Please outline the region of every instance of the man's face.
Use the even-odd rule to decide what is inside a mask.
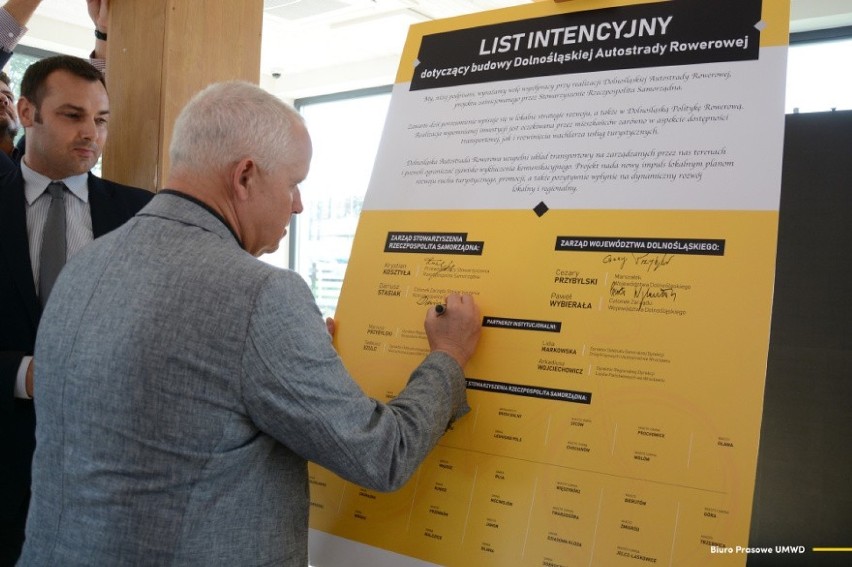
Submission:
[[[107,135],[107,126],[109,114],[109,100],[105,89],[101,81],[88,81],[61,69],[49,75],[45,83],[45,94],[39,108],[23,96],[17,104],[21,123],[26,129],[26,149],[24,161],[32,169],[54,180],[87,172],[94,166],[101,154]]]
[[[306,129],[301,125],[296,125],[297,132],[294,133],[294,139],[287,164],[276,171],[260,171],[253,179],[250,202],[246,203],[242,223],[244,229],[243,236],[245,249],[255,256],[277,250],[293,214],[300,214],[303,209],[299,185],[307,176],[312,153],[311,141]]]
[[[0,136],[6,136],[10,138],[14,138],[18,131],[20,126],[15,106],[15,97],[11,87],[0,80]]]

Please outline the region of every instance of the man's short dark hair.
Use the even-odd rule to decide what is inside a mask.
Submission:
[[[98,81],[106,87],[105,79],[102,73],[88,62],[80,58],[66,55],[58,55],[39,60],[28,67],[21,82],[21,91],[20,96],[29,100],[37,109],[41,107],[41,103],[45,95],[47,77],[56,71],[65,71],[75,76],[91,82]]]
[[[0,81],[10,87],[11,87],[11,80],[9,76],[4,71],[0,71]]]

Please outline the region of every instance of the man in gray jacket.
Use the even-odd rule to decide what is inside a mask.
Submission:
[[[463,370],[478,342],[481,320],[471,296],[450,295],[443,315],[427,310],[425,327],[431,350],[397,398],[385,404],[367,397],[352,380],[334,350],[309,288],[298,274],[267,265],[253,257],[277,247],[291,216],[303,210],[298,186],[307,174],[311,153],[310,138],[298,114],[276,98],[248,83],[222,83],[206,88],[191,101],[178,118],[170,151],[172,170],[166,187],[134,219],[74,257],[62,272],[42,320],[36,350],[35,398],[39,415],[31,507],[21,565],[307,565],[308,496],[307,461],[314,461],[358,485],[388,491],[403,485],[450,424],[467,411]]]

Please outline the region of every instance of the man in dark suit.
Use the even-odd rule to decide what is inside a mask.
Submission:
[[[44,256],[57,239],[45,234],[60,216],[54,213],[54,201],[64,208],[64,257],[71,257],[93,239],[121,225],[143,207],[154,196],[148,191],[124,186],[95,177],[89,171],[99,158],[106,139],[109,114],[109,103],[102,74],[83,59],[58,55],[33,64],[25,74],[17,107],[19,118],[26,131],[26,153],[19,167],[11,168],[0,178],[0,566],[13,565],[22,547],[29,496],[31,461],[35,443],[35,418],[32,397],[33,350],[40,316],[49,292],[49,278],[42,270],[46,264],[54,265],[54,256]]]

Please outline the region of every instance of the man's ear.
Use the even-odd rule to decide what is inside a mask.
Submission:
[[[26,98],[22,96],[17,100],[17,111],[20,123],[25,128],[31,127],[35,122],[35,118],[37,111],[36,107]]]
[[[251,158],[244,158],[235,165],[232,171],[232,183],[236,200],[241,201],[248,200],[254,176],[257,176],[257,166]]]

